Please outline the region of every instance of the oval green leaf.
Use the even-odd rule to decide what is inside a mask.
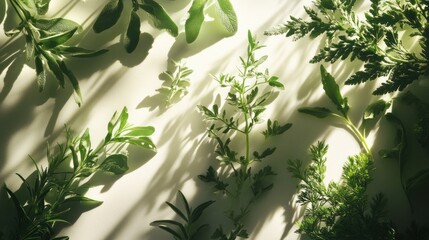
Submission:
[[[132,10],[129,23],[125,39],[125,48],[128,53],[130,53],[134,51],[138,44],[140,35],[140,19],[136,12]]]
[[[111,0],[102,10],[100,14],[96,20],[93,26],[93,28],[94,32],[99,33],[105,31],[105,30],[110,28],[117,23],[122,13],[123,9],[123,0]]]
[[[189,16],[187,20],[186,19],[185,28],[186,40],[189,44],[195,41],[199,34],[202,24],[204,20],[204,9],[206,2],[206,0],[194,0],[191,7],[188,12]]]
[[[112,173],[116,175],[120,175],[123,174],[129,169],[127,163],[128,157],[122,154],[114,154],[109,156],[99,165],[98,169],[99,169],[106,172]]]

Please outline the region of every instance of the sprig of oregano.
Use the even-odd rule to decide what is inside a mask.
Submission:
[[[167,108],[181,100],[184,96],[188,94],[188,87],[190,86],[190,82],[189,75],[193,73],[193,70],[189,69],[183,62],[178,62],[172,61],[173,65],[171,70],[167,70],[160,75],[160,79],[164,80],[164,82],[160,89],[156,90],[164,96],[165,106]]]
[[[47,18],[40,16],[47,12],[50,1],[44,0],[27,0],[23,1],[17,0],[9,0],[9,6],[19,19],[20,23],[13,29],[6,32],[7,36],[11,37],[20,33],[24,35],[26,42],[26,46],[25,50],[27,57],[27,61],[33,61],[35,67],[37,78],[37,83],[40,91],[44,90],[48,74],[49,73],[53,74],[61,87],[65,87],[65,79],[68,79],[73,88],[75,100],[79,106],[82,102],[82,98],[78,81],[73,73],[67,66],[65,60],[72,57],[90,57],[97,56],[106,52],[105,49],[96,51],[85,49],[68,43],[73,36],[80,31],[81,27],[79,24],[71,20],[63,18]]]
[[[193,209],[189,205],[188,201],[181,191],[178,191],[177,195],[177,199],[180,199],[185,210],[185,211],[180,210],[178,206],[166,201],[166,203],[181,219],[184,223],[178,221],[172,220],[161,220],[153,221],[150,225],[156,226],[171,234],[175,239],[180,240],[197,240],[197,234],[204,228],[208,226],[208,224],[198,225],[197,222],[202,215],[205,209],[212,205],[215,201],[210,200],[202,203]],[[172,227],[175,226],[175,228]]]
[[[326,170],[326,155],[329,147],[323,142],[318,142],[317,144],[310,147],[310,151],[311,161],[308,166],[304,166],[301,160],[289,160],[287,169],[292,173],[293,177],[297,178],[300,182],[298,186],[299,191],[297,202],[306,208],[297,232],[308,236],[312,239],[328,240],[363,239],[387,239],[392,240],[397,239],[398,233],[386,216],[385,210],[387,201],[385,197],[380,193],[374,196],[370,201],[366,192],[369,184],[372,180],[371,175],[373,168],[373,161],[372,157],[365,153],[363,153],[350,157],[344,166],[342,176],[340,182],[330,182],[327,186],[324,182]]]
[[[257,57],[255,52],[263,47],[252,35],[249,30],[248,37],[247,57],[240,57],[242,68],[237,76],[228,74],[222,74],[214,79],[222,86],[230,89],[224,107],[214,104],[211,108],[201,105],[197,106],[207,120],[212,123],[208,131],[209,136],[217,142],[216,153],[220,164],[218,168],[210,166],[205,175],[199,175],[200,180],[213,184],[216,191],[222,192],[232,204],[231,208],[226,211],[226,216],[232,223],[232,229],[224,231],[225,225],[218,227],[212,236],[213,239],[231,240],[239,237],[248,238],[248,233],[243,221],[250,211],[251,205],[259,198],[272,188],[273,184],[268,180],[275,174],[271,166],[267,165],[255,172],[251,166],[262,161],[274,153],[275,148],[267,148],[261,152],[259,150],[251,151],[256,148],[252,144],[252,135],[256,125],[262,122],[261,116],[272,98],[274,92],[285,87],[276,77],[270,75],[268,70],[261,72],[258,68],[267,58],[267,56]],[[280,125],[278,122],[269,120],[266,125],[268,129],[264,132],[264,136],[273,136],[281,134],[291,127],[291,124]],[[230,145],[234,141],[244,141],[244,151],[236,150]],[[247,200],[244,196],[251,196]]]
[[[124,174],[128,169],[128,156],[120,151],[127,144],[139,146],[156,152],[156,148],[149,136],[154,133],[154,128],[150,126],[134,126],[128,123],[128,113],[125,107],[119,114],[115,113],[108,124],[107,133],[103,141],[95,149],[92,144],[88,128],[80,136],[73,136],[70,129],[66,128],[66,142],[58,145],[54,153],[48,146],[47,151],[48,165],[44,167],[33,160],[36,170],[36,176],[34,181],[25,178],[19,174],[17,174],[22,181],[28,195],[25,199],[21,199],[11,190],[5,186],[7,192],[16,209],[16,219],[11,219],[11,222],[16,221],[16,226],[4,235],[9,237],[8,239],[26,240],[35,239],[51,239],[55,236],[54,227],[67,222],[65,214],[71,211],[71,203],[79,203],[93,207],[99,206],[102,202],[85,197],[81,185],[97,172],[103,172],[116,175]],[[68,237],[58,237],[57,239],[68,239]]]
[[[414,81],[419,79],[423,75],[427,75],[429,67],[429,2],[425,0],[402,1],[398,0],[371,0],[370,9],[363,14],[357,14],[357,0],[313,0],[314,7],[305,7],[309,20],[293,17],[289,21],[275,29],[266,32],[267,35],[284,34],[298,39],[307,35],[312,39],[323,34],[326,38],[324,46],[310,62],[315,63],[323,60],[331,63],[349,58],[352,62],[356,58],[364,63],[364,69],[353,74],[345,83],[350,84],[359,84],[385,76],[386,80],[372,93],[379,95],[403,89]],[[418,42],[417,47],[409,47],[408,43],[414,41]]]
[[[104,7],[93,25],[93,29],[96,33],[100,33],[114,26],[122,15],[129,16],[127,30],[124,36],[124,47],[129,54],[135,50],[139,42],[141,31],[140,29],[141,25],[141,20],[138,12],[144,12],[149,18],[157,29],[166,30],[175,38],[178,34],[178,28],[163,7],[155,1],[151,0],[131,0],[132,4],[131,9],[124,9],[124,2],[127,0],[110,0]]]

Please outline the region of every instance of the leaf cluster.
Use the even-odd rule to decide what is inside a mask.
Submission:
[[[263,47],[252,35],[249,30],[248,37],[247,57],[240,57],[242,67],[237,75],[223,74],[215,78],[221,87],[230,89],[223,107],[215,104],[210,107],[199,105],[199,110],[212,125],[208,129],[208,134],[217,144],[215,151],[220,164],[218,168],[210,166],[205,175],[198,175],[201,180],[214,185],[215,191],[222,192],[232,201],[234,206],[226,212],[227,218],[231,220],[233,226],[229,233],[224,231],[220,225],[212,236],[213,239],[236,239],[236,237],[247,237],[248,233],[243,224],[243,219],[250,211],[250,205],[274,186],[269,179],[275,174],[270,166],[266,166],[255,172],[250,165],[261,162],[275,152],[275,148],[267,148],[262,151],[252,150],[251,141],[251,135],[256,125],[262,122],[261,116],[272,99],[273,93],[278,89],[284,89],[283,85],[276,76],[270,76],[268,70],[260,71],[258,67],[267,60],[267,56],[257,57],[255,52]],[[291,124],[282,125],[275,121],[267,120],[267,129],[263,133],[266,137],[280,135],[290,128]],[[236,149],[230,145],[234,141],[239,141],[240,136],[245,143],[244,150]],[[245,196],[251,196],[247,200]]]
[[[199,205],[194,209],[191,208],[186,198],[180,190],[177,194],[177,199],[180,199],[185,209],[185,211],[180,210],[179,207],[169,202],[165,203],[185,222],[183,223],[173,220],[160,220],[154,221],[150,224],[156,226],[162,229],[169,233],[177,240],[196,240],[198,236],[197,235],[202,229],[208,226],[208,224],[204,224],[200,226],[197,225],[197,221],[202,215],[205,209],[212,205],[215,201],[210,200],[203,203]],[[176,228],[172,228],[173,225]]]
[[[364,62],[364,69],[353,74],[345,83],[353,85],[383,77],[387,79],[372,93],[380,95],[399,90],[400,91],[423,75],[427,74],[428,69],[429,49],[429,5],[428,1],[422,0],[405,1],[397,0],[371,0],[370,9],[361,17],[355,8],[357,1],[353,0],[344,1],[336,0],[313,0],[314,7],[304,7],[309,19],[305,20],[301,18],[292,17],[288,22],[275,29],[266,32],[266,34],[284,34],[298,39],[308,35],[311,39],[322,35],[326,37],[324,47],[315,55],[311,61],[313,63],[324,61],[331,63],[349,58],[352,60],[357,59]],[[414,40],[418,42],[418,47],[407,47]]]
[[[25,50],[28,61],[33,61],[35,67],[37,78],[37,82],[40,92],[44,89],[49,72],[57,79],[60,86],[64,87],[65,83],[65,79],[68,79],[74,91],[75,101],[79,106],[82,102],[82,98],[78,81],[73,73],[67,66],[65,60],[72,57],[91,57],[106,53],[106,49],[95,51],[78,47],[68,41],[81,30],[81,26],[77,23],[71,20],[63,18],[48,18],[41,16],[47,12],[50,1],[46,0],[27,0],[23,1],[15,0],[9,0],[9,6],[18,17],[20,22],[14,29],[6,32],[7,36],[11,37],[21,33],[25,36],[26,46]]]
[[[373,168],[373,160],[369,155],[362,153],[355,156],[349,157],[347,162],[344,166],[341,181],[337,183],[331,181],[327,186],[324,183],[326,168],[326,154],[328,150],[328,146],[323,142],[318,142],[317,144],[310,147],[310,151],[311,161],[308,166],[304,166],[301,160],[288,160],[288,169],[294,177],[300,180],[298,198],[297,202],[302,205],[306,206],[303,218],[297,231],[302,234],[307,235],[313,239],[339,240],[350,239],[396,239],[396,231],[392,225],[387,219],[385,214],[386,200],[382,194],[375,195],[370,201],[366,192],[368,184],[372,181],[370,175]]]
[[[217,14],[226,30],[233,36],[237,31],[238,27],[237,17],[233,6],[229,0],[193,0],[190,8],[188,11],[188,17],[185,23],[185,28],[186,42],[190,43],[194,42],[197,38],[201,29],[203,23],[205,19],[205,12],[208,7],[215,4]]]
[[[156,90],[161,93],[164,97],[165,104],[167,108],[173,104],[181,100],[184,96],[188,94],[188,88],[190,85],[190,81],[189,76],[194,72],[182,63],[173,62],[174,65],[172,70],[168,70],[164,72],[160,75],[160,79],[164,80],[164,82],[160,89]]]
[[[160,4],[153,0],[131,0],[132,4],[131,9],[124,9],[124,4],[125,0],[110,0],[104,7],[94,23],[93,28],[94,32],[100,33],[114,26],[118,21],[122,15],[129,16],[127,30],[124,36],[124,47],[129,54],[135,50],[139,42],[141,31],[140,32],[141,22],[139,12],[144,12],[149,18],[157,29],[166,30],[175,38],[178,34],[178,28],[165,10]]]
[[[101,204],[102,202],[85,197],[81,190],[82,183],[95,173],[100,172],[117,175],[124,174],[128,169],[128,156],[118,152],[125,144],[136,145],[154,151],[155,146],[149,137],[154,131],[153,127],[147,126],[133,126],[128,123],[128,114],[125,107],[119,114],[115,113],[108,125],[107,134],[103,142],[97,148],[93,147],[88,129],[78,136],[73,136],[70,130],[66,128],[66,143],[58,144],[56,152],[51,152],[49,146],[47,150],[48,165],[44,167],[38,164],[33,160],[36,169],[34,182],[17,174],[22,181],[27,191],[27,198],[19,200],[16,194],[5,186],[7,192],[16,209],[17,219],[16,229],[11,229],[10,239],[51,239],[55,235],[54,228],[58,223],[66,223],[65,214],[71,210],[71,203],[79,203],[91,207],[95,207]],[[69,239],[66,237],[60,237],[54,239]]]
[[[368,105],[362,117],[362,124],[363,132],[353,123],[348,114],[350,107],[347,98],[342,96],[340,89],[333,76],[327,71],[322,64],[320,68],[321,76],[321,80],[325,94],[336,107],[337,113],[325,107],[303,107],[298,109],[299,112],[311,115],[318,118],[334,117],[340,120],[355,136],[367,154],[371,154],[370,148],[366,142],[365,136],[366,128],[374,121],[378,120],[382,114],[384,114],[391,104],[390,101],[387,101],[380,99],[373,103]]]

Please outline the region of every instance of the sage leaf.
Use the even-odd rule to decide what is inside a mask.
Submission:
[[[62,71],[56,59],[52,56],[50,52],[46,51],[42,55],[46,58],[48,66],[50,70],[55,76],[59,82],[60,87],[64,87],[64,76]]]
[[[238,28],[237,17],[232,5],[230,1],[228,0],[218,0],[216,5],[217,7],[218,13],[220,16],[223,24],[229,33],[234,34],[236,33]]]
[[[37,77],[37,82],[39,90],[40,91],[42,91],[44,89],[46,82],[46,73],[44,69],[44,65],[41,56],[36,56],[35,59],[35,65]]]
[[[143,4],[139,6],[145,11],[152,16],[154,25],[159,29],[164,29],[168,31],[172,36],[176,37],[178,34],[178,28],[176,24],[174,22],[169,16],[163,7],[156,2],[152,0],[145,0]]]
[[[123,9],[123,0],[111,0],[102,10],[100,14],[97,18],[93,26],[93,28],[94,32],[99,33],[100,33],[110,28],[117,23],[122,13]]]
[[[60,33],[42,38],[39,41],[40,45],[41,44],[48,49],[53,48],[66,42],[73,36],[77,29],[78,28],[75,28],[66,32]]]
[[[191,43],[195,41],[199,34],[202,24],[204,20],[204,10],[207,0],[194,0],[188,12],[189,16],[185,23],[185,29],[186,39],[187,43]]]
[[[61,70],[68,78],[74,90],[73,94],[74,96],[75,102],[79,105],[77,106],[81,106],[82,102],[82,97],[78,81],[72,72],[69,70],[64,61],[60,61],[59,64],[59,66]]]
[[[130,53],[134,51],[138,44],[140,35],[140,19],[136,12],[132,10],[129,23],[125,39],[125,48],[128,53]]]
[[[66,55],[72,57],[84,58],[95,57],[103,54],[109,51],[108,49],[95,50],[91,50],[79,47],[61,45],[56,47],[55,50],[64,55]]]
[[[116,175],[119,175],[123,174],[129,169],[127,163],[128,157],[122,154],[114,154],[109,156],[99,165],[98,169],[102,170],[103,171],[112,173]]]
[[[42,38],[50,36],[56,34],[63,33],[71,31],[75,29],[80,29],[81,27],[79,24],[74,21],[68,19],[62,18],[38,18],[31,21],[32,25],[38,29],[40,33]]]

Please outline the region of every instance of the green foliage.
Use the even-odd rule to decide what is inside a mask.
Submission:
[[[224,106],[214,105],[210,108],[202,105],[197,106],[207,120],[212,123],[208,130],[209,137],[213,138],[217,143],[216,152],[220,164],[219,168],[209,167],[205,175],[198,176],[202,181],[212,183],[216,191],[223,193],[232,203],[233,207],[226,211],[226,216],[232,223],[232,230],[226,233],[221,225],[213,234],[212,239],[226,239],[231,240],[240,237],[247,237],[248,233],[244,225],[243,220],[250,211],[251,204],[271,189],[273,185],[269,180],[275,174],[270,166],[266,166],[255,172],[251,167],[255,162],[260,162],[274,153],[275,148],[267,148],[261,152],[255,150],[252,155],[251,135],[256,125],[262,122],[260,116],[265,110],[275,90],[284,88],[283,84],[279,82],[277,77],[271,76],[267,70],[261,72],[258,68],[267,58],[267,56],[257,57],[255,52],[263,47],[252,35],[249,30],[248,37],[247,57],[240,58],[242,65],[238,75],[222,74],[215,79],[221,87],[228,87],[229,91]],[[276,121],[268,120],[267,125],[268,129],[262,133],[267,137],[281,134],[291,127],[291,124],[281,125]],[[244,141],[244,149],[234,150],[230,144],[234,141]]]
[[[205,209],[214,203],[216,201],[207,201],[199,205],[194,209],[190,207],[186,198],[180,190],[177,194],[177,199],[180,199],[185,209],[185,212],[181,211],[178,207],[171,203],[166,201],[166,204],[186,223],[182,223],[174,220],[161,220],[153,221],[150,225],[155,225],[171,234],[176,240],[197,240],[197,234],[204,228],[208,226],[208,224],[204,224],[200,226],[197,225],[197,221],[202,215]],[[171,226],[175,226],[177,228],[172,228]]]
[[[188,94],[188,88],[190,85],[190,81],[189,76],[194,71],[187,67],[182,63],[173,62],[174,65],[172,71],[168,70],[162,73],[160,77],[164,82],[161,88],[156,91],[161,93],[164,97],[165,104],[167,108],[173,104],[181,100],[184,96]]]
[[[321,79],[323,87],[325,94],[331,101],[336,107],[338,113],[336,113],[327,108],[323,107],[303,107],[298,109],[299,112],[311,115],[318,118],[325,118],[331,116],[336,118],[340,120],[355,136],[367,154],[371,155],[371,151],[365,139],[365,133],[362,133],[359,129],[351,120],[348,115],[349,107],[347,98],[342,96],[340,89],[332,75],[327,72],[327,71],[322,64],[320,68],[321,74]],[[362,122],[364,130],[366,130],[366,126],[370,120],[378,119],[390,106],[390,102],[379,100],[374,103],[369,105],[366,109],[362,117],[363,121]]]
[[[66,223],[65,214],[71,210],[71,203],[79,203],[91,207],[95,207],[101,204],[102,202],[85,197],[81,185],[97,172],[118,175],[123,174],[129,169],[127,164],[128,158],[126,154],[116,152],[128,144],[137,145],[155,152],[155,146],[149,137],[154,131],[153,127],[147,126],[133,126],[128,123],[128,114],[125,107],[120,114],[114,114],[108,125],[108,132],[103,142],[94,149],[88,129],[79,136],[73,136],[70,130],[66,129],[66,142],[58,145],[57,150],[53,153],[48,146],[47,152],[48,166],[44,167],[33,161],[36,168],[34,181],[17,174],[19,178],[23,181],[23,185],[27,191],[27,198],[19,200],[17,195],[5,186],[7,192],[16,209],[17,225],[15,229],[10,229],[10,239],[28,240],[33,239],[51,239],[55,235],[54,227],[61,223]],[[68,239],[66,236],[57,239]]]
[[[364,69],[357,72],[346,81],[347,84],[358,84],[386,76],[386,80],[373,93],[379,95],[403,89],[421,76],[427,74],[428,70],[429,48],[429,2],[421,0],[413,1],[389,0],[385,1],[371,0],[370,9],[361,17],[356,11],[355,0],[344,1],[336,0],[314,0],[314,8],[304,7],[309,19],[305,20],[291,16],[289,21],[275,29],[266,32],[267,35],[278,34],[284,34],[288,37],[293,36],[295,40],[308,35],[311,39],[322,35],[326,37],[324,46],[310,62],[315,63],[323,60],[331,63],[349,58],[351,60],[358,59],[364,63]],[[418,47],[407,47],[411,41],[418,41]]]
[[[238,27],[236,14],[230,1],[228,0],[193,0],[192,4],[188,12],[189,15],[186,21],[185,26],[186,42],[190,43],[194,42],[197,38],[205,18],[205,9],[212,4],[214,4],[216,8],[218,16],[222,22],[222,23],[228,32],[233,35],[237,32]]]
[[[133,52],[137,47],[140,37],[140,26],[141,20],[138,14],[139,10],[141,10],[147,14],[152,21],[155,27],[162,30],[165,29],[173,36],[178,36],[178,29],[176,25],[162,6],[153,0],[132,0],[132,9],[124,9],[124,0],[110,0],[104,7],[94,23],[93,28],[94,32],[100,33],[114,26],[123,14],[129,16],[127,29],[124,40],[125,49],[129,53]]]
[[[303,218],[298,228],[297,232],[307,235],[313,239],[328,240],[380,239],[391,240],[396,239],[396,231],[387,219],[385,215],[386,200],[382,194],[375,195],[370,201],[366,192],[368,185],[371,181],[371,172],[373,169],[373,160],[369,155],[362,153],[355,156],[349,157],[347,162],[344,166],[341,181],[337,183],[332,182],[325,186],[324,182],[326,169],[326,154],[328,150],[328,146],[323,142],[318,142],[317,144],[310,147],[311,162],[308,166],[304,166],[300,160],[288,160],[288,169],[294,177],[300,180],[298,198],[297,202],[302,205],[306,206]]]
[[[7,36],[11,37],[21,33],[25,36],[26,44],[25,50],[27,57],[27,61],[33,61],[35,66],[37,83],[40,91],[44,90],[48,73],[52,73],[58,81],[60,86],[64,87],[66,77],[74,89],[75,102],[79,105],[83,102],[78,81],[71,70],[66,66],[65,59],[72,57],[93,57],[104,53],[108,50],[104,50],[95,51],[82,48],[67,43],[73,36],[80,31],[81,27],[79,24],[71,20],[62,18],[45,18],[41,16],[47,12],[50,0],[31,0],[27,1],[9,0],[10,6],[18,17],[20,22],[16,28],[6,32]]]

